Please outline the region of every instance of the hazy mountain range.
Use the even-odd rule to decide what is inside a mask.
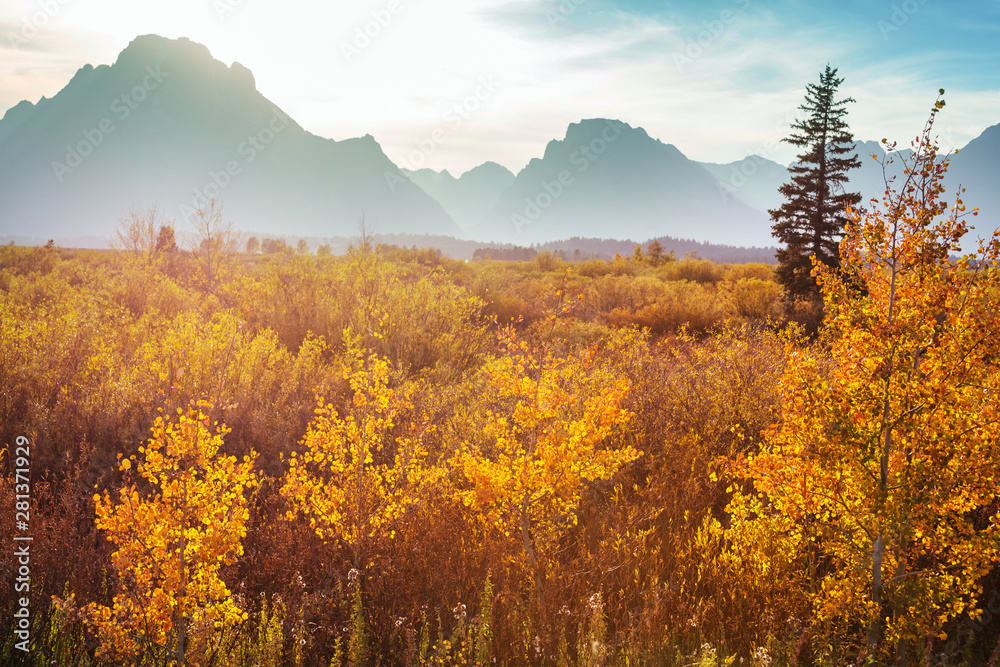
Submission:
[[[976,228],[972,235],[989,235],[1000,223],[1000,124],[989,128],[978,137],[949,157],[950,167],[945,180],[948,201],[954,201],[955,194],[960,187],[966,189],[965,202],[970,207],[979,207],[980,215],[968,221]],[[741,161],[728,164],[699,163],[718,180],[721,192],[759,211],[777,208],[784,199],[778,190],[789,178],[787,167],[753,154]],[[881,199],[887,180],[899,185],[904,176],[903,160],[912,158],[913,150],[899,146],[899,152],[883,170],[885,149],[878,141],[857,142],[857,152],[862,165],[849,173],[848,190],[862,194],[862,206],[871,207],[871,198]]]
[[[476,227],[497,203],[501,195],[515,180],[515,175],[503,166],[493,162],[487,162],[468,171],[456,178],[446,170],[439,172],[429,169],[423,169],[415,171],[402,170],[408,178],[441,204],[460,228],[466,230]]]
[[[111,233],[129,205],[156,202],[183,227],[183,218],[205,197],[217,196],[240,229],[319,235],[338,229],[354,229],[362,214],[375,221],[381,231],[456,234],[461,232],[439,203],[403,176],[371,136],[337,142],[308,133],[256,90],[252,74],[236,62],[230,68],[212,58],[207,48],[190,41],[147,36],[136,39],[122,52],[113,66],[83,67],[59,94],[33,105],[25,101],[9,110],[0,123],[0,231],[53,237]]]
[[[787,180],[787,167],[757,155],[731,164],[695,163],[673,146],[619,120],[591,119],[569,125],[564,137],[553,141],[517,175],[491,161],[456,177],[446,171],[400,171],[371,136],[337,142],[308,133],[256,90],[253,74],[237,62],[227,68],[198,43],[149,35],[135,39],[111,66],[84,66],[55,97],[11,107],[0,121],[0,234],[50,238],[110,235],[129,206],[156,203],[183,230],[196,207],[216,196],[240,229],[264,233],[317,237],[350,236],[363,215],[381,234],[432,234],[523,245],[580,237],[643,239],[666,236],[742,246],[773,246],[767,210],[781,204],[778,187]],[[983,209],[978,228],[991,230],[1000,220],[1000,125],[991,127],[953,157],[950,183],[968,187],[967,202]],[[852,173],[850,188],[869,198],[883,191],[883,170],[870,156],[883,153],[879,143],[867,142],[857,146],[864,167]]]

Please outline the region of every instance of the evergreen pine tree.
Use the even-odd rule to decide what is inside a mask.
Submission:
[[[779,188],[786,201],[778,209],[770,210],[773,234],[785,246],[778,250],[779,267],[776,276],[791,298],[817,300],[819,293],[816,282],[811,276],[811,256],[829,267],[839,267],[839,245],[846,221],[846,209],[861,202],[861,194],[845,192],[848,170],[861,166],[855,151],[854,139],[845,120],[847,114],[846,105],[856,101],[851,98],[836,100],[836,92],[843,79],[836,76],[838,70],[827,64],[818,84],[807,84],[804,104],[798,108],[808,116],[790,125],[794,133],[782,140],[803,149],[796,164],[790,167],[791,181]]]

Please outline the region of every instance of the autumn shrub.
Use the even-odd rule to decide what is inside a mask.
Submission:
[[[401,287],[391,297],[384,333],[380,333],[373,347],[399,367],[411,372],[426,371],[435,374],[440,382],[452,381],[466,371],[476,366],[491,344],[481,317],[484,305],[481,300],[468,294],[465,289],[449,284],[447,278],[440,274],[433,274],[421,278],[407,287]],[[358,332],[363,329],[352,324]]]
[[[616,254],[616,256],[610,261],[607,264],[611,274],[618,276],[634,276],[638,274],[640,269],[639,265],[628,257]]]
[[[597,318],[616,311],[623,313],[635,311],[655,302],[662,291],[662,283],[656,279],[648,276],[636,278],[624,276],[607,275],[593,280],[584,294],[582,309],[589,318]]]
[[[580,275],[591,278],[601,277],[612,272],[612,269],[608,262],[600,259],[592,259],[579,262],[573,263],[573,270]]]
[[[723,266],[704,259],[685,258],[679,261],[665,264],[656,271],[659,277],[666,281],[678,281],[683,280],[700,283],[715,283],[725,278],[726,271]]]
[[[649,290],[636,300],[617,306],[604,315],[603,320],[612,327],[631,325],[649,329],[653,334],[660,335],[678,331],[683,328],[692,332],[702,332],[721,324],[733,315],[728,293],[712,287],[685,281],[678,281],[662,283],[653,278],[636,278],[635,282],[646,281]]]
[[[233,256],[208,285],[205,265],[185,249],[134,262],[120,252],[0,247],[0,439],[29,435],[37,448],[34,522],[38,586],[32,598],[36,656],[55,664],[117,665],[127,657],[102,646],[111,640],[177,664],[177,633],[162,622],[143,637],[120,595],[146,600],[136,568],[171,560],[167,548],[144,560],[130,550],[137,539],[171,533],[168,517],[139,531],[127,519],[127,500],[148,508],[173,496],[135,471],[152,464],[149,432],[159,417],[185,421],[219,449],[193,473],[253,453],[254,491],[191,512],[209,520],[189,527],[191,536],[213,535],[218,547],[243,546],[204,571],[214,593],[191,603],[200,610],[225,605],[222,628],[195,610],[187,620],[182,658],[188,665],[223,666],[439,665],[816,664],[859,654],[858,623],[819,619],[822,577],[835,569],[826,550],[838,537],[805,529],[827,520],[759,504],[757,477],[742,477],[749,461],[764,461],[775,434],[793,427],[816,442],[861,428],[849,419],[796,421],[790,410],[862,369],[875,343],[867,338],[848,354],[830,333],[809,340],[783,322],[796,316],[764,265],[716,265],[694,258],[664,265],[642,254],[567,264],[553,256],[522,262],[454,262],[433,251],[361,244],[342,256],[289,252]],[[950,636],[907,640],[907,656],[986,662],[997,641],[990,610],[997,579],[986,550],[960,549],[971,587],[934,629]],[[986,331],[929,316],[916,329],[932,336],[916,367],[922,371],[946,341],[989,340]],[[985,539],[996,508],[995,495],[919,538],[970,525],[969,539]],[[931,609],[916,586],[927,574],[911,574],[887,587],[886,605],[912,599]],[[986,405],[998,375],[984,373],[962,390],[966,407]],[[929,286],[937,275],[954,287],[990,265],[972,262],[963,269],[924,273]],[[949,567],[943,555],[922,551],[911,564]],[[216,530],[224,504],[239,518],[229,531]],[[858,327],[878,321],[874,306],[850,320]],[[807,380],[788,386],[788,372],[808,367]],[[15,486],[0,483],[0,503],[11,504]],[[10,589],[0,591],[0,611],[15,607]],[[205,401],[202,420],[188,411],[191,402]],[[977,298],[996,299],[997,288],[986,284]],[[793,494],[799,478],[787,477],[780,489]],[[104,518],[94,521],[96,483]],[[838,360],[858,360],[837,376]],[[227,424],[221,443],[212,423]],[[7,512],[0,529],[14,531]]]
[[[612,329],[603,324],[571,316],[561,319],[553,330],[551,326],[551,321],[538,321],[526,329],[523,335],[529,340],[543,340],[549,338],[549,333],[552,332],[551,343],[554,348],[564,351],[580,350],[594,346],[609,335]],[[573,309],[573,314],[580,311]]]
[[[472,285],[471,291],[483,304],[483,314],[487,317],[495,318],[500,324],[508,324],[512,322],[532,322],[542,317],[548,293],[545,289],[529,280],[522,274],[505,267],[502,263],[486,264]]]
[[[146,301],[146,309],[153,311],[167,319],[174,319],[179,315],[191,309],[190,294],[174,281],[164,274],[158,274],[155,280],[148,286],[149,290]]]
[[[75,595],[77,599],[102,598],[106,592],[107,575],[103,567],[111,551],[99,537],[93,521],[92,485],[88,483],[88,452],[75,452],[73,465],[60,474],[44,472],[33,464],[30,489],[23,487],[24,480],[6,472],[10,460],[7,451],[0,452],[0,462],[5,472],[0,479],[0,503],[11,510],[0,514],[0,533],[10,536],[26,534],[15,529],[15,496],[30,496],[30,562],[31,576],[28,590],[15,591],[14,575],[20,563],[14,549],[6,549],[0,560],[0,569],[11,574],[9,590],[13,594],[0,595],[0,637],[0,663],[13,665],[20,664],[26,655],[63,665],[83,664],[82,659],[94,646],[86,632],[84,620],[78,610],[50,604],[51,597]],[[21,596],[30,599],[31,638],[27,655],[15,647],[15,603]],[[33,451],[33,442],[28,438],[28,449]]]
[[[726,286],[735,313],[744,318],[752,320],[777,319],[781,313],[781,305],[780,301],[782,294],[781,288],[775,281],[756,278],[740,278]]]
[[[135,353],[137,363],[127,369],[122,381],[144,389],[141,393],[152,409],[159,407],[176,408],[203,397],[214,397],[213,417],[231,424],[232,434],[227,443],[227,450],[242,455],[252,450],[260,452],[264,469],[274,470],[282,453],[286,452],[311,415],[316,393],[325,391],[333,381],[335,373],[331,369],[326,345],[322,340],[310,337],[293,353],[281,345],[273,331],[265,330],[255,335],[242,321],[228,313],[220,313],[207,323],[194,313],[187,313],[168,323],[159,322],[156,330]]]
[[[550,548],[582,484],[594,479],[612,476],[618,468],[639,455],[631,449],[613,451],[599,447],[614,427],[628,420],[630,415],[619,407],[628,385],[596,368],[589,368],[588,358],[556,358],[542,351],[535,352],[525,343],[512,338],[504,342],[513,352],[493,360],[483,368],[481,381],[484,401],[474,401],[467,409],[467,420],[484,425],[484,431],[455,451],[454,465],[459,474],[457,498],[491,528],[507,533],[516,529],[527,541],[529,532],[535,535],[522,546],[538,577],[535,582],[541,602],[543,569],[533,545],[541,549]],[[467,427],[454,425],[465,433]]]
[[[560,272],[566,269],[565,263],[551,251],[546,250],[538,253],[535,258],[535,263],[541,272]]]
[[[377,355],[364,353],[360,347],[348,347],[351,356],[361,357],[343,370],[350,382],[352,407],[342,416],[330,405],[321,402],[302,442],[304,449],[301,457],[292,451],[281,493],[290,502],[289,521],[302,514],[320,539],[337,541],[351,550],[354,569],[362,574],[366,569],[370,541],[394,537],[397,524],[423,483],[432,483],[436,473],[426,464],[427,453],[418,433],[393,438],[400,412],[409,409],[408,388],[391,386],[389,364]]]
[[[4,268],[8,278],[14,276],[45,275],[49,273],[58,265],[63,251],[50,247],[35,248],[16,246],[12,244],[0,246],[0,263]]]
[[[774,281],[774,266],[769,264],[757,263],[730,264],[724,267],[724,280],[732,282],[736,282],[742,279],[755,279],[765,281]]]
[[[235,310],[253,331],[272,329],[285,347],[297,350],[309,333],[335,340],[347,322],[350,308],[341,305],[341,299],[350,298],[350,294],[343,294],[342,271],[327,258],[305,257],[287,253],[280,253],[259,258],[252,266],[248,264],[243,272],[225,287],[227,298],[232,301]]]
[[[97,442],[116,437],[127,426],[116,422],[108,412],[109,404],[130,393],[128,387],[116,387],[111,379],[115,368],[121,368],[131,326],[125,313],[117,308],[104,308],[94,297],[72,290],[57,298],[36,303],[30,297],[27,304],[12,295],[0,295],[0,342],[0,378],[5,383],[0,392],[0,434],[9,440],[28,431],[35,434],[37,463],[42,469],[61,470],[62,447],[69,448],[82,442]]]
[[[248,515],[246,492],[256,485],[252,454],[242,460],[218,454],[226,428],[210,421],[203,409],[212,407],[204,403],[157,420],[150,439],[137,458],[137,471],[154,493],[143,493],[136,484],[121,488],[116,501],[108,493],[95,495],[97,526],[117,548],[111,558],[118,575],[118,589],[111,607],[96,602],[86,606],[87,621],[96,627],[101,644],[97,655],[115,660],[137,659],[154,664],[173,658],[179,666],[185,664],[189,642],[194,643],[246,619],[246,612],[239,608],[218,573],[222,565],[231,565],[242,553]],[[132,468],[132,458],[122,458],[119,468],[126,473]]]
[[[690,656],[708,641],[720,649],[750,644],[765,621],[766,597],[748,600],[735,572],[713,565],[718,548],[699,536],[704,520],[721,516],[729,495],[715,468],[718,458],[751,449],[773,421],[774,389],[784,366],[784,336],[765,328],[744,326],[726,329],[699,341],[688,336],[656,345],[636,332],[622,331],[607,338],[600,359],[628,379],[633,389],[625,406],[637,416],[616,438],[646,453],[615,485],[595,485],[586,492],[578,526],[564,545],[565,553],[550,580],[562,603],[578,619],[595,592],[600,592],[608,626],[609,649],[642,664],[685,664],[678,651]]]
[[[731,503],[732,526],[727,539],[750,547],[738,562],[760,559],[759,550],[774,547],[799,562],[795,587],[810,602],[802,641],[825,663],[870,660],[880,664],[927,664],[934,659],[936,643],[947,639],[947,625],[978,602],[984,580],[995,568],[999,553],[996,476],[1000,437],[998,304],[1000,232],[979,243],[978,251],[955,258],[969,229],[961,191],[949,205],[942,180],[949,163],[939,158],[931,127],[944,102],[939,98],[912,153],[895,155],[906,164],[901,185],[887,183],[884,198],[863,213],[853,213],[841,249],[841,268],[816,267],[826,309],[824,336],[828,348],[790,349],[787,369],[780,382],[781,422],[768,432],[761,452],[735,464],[742,487]]]
[[[429,270],[423,267],[391,264],[372,249],[363,247],[354,250],[340,261],[327,257],[279,255],[266,261],[258,274],[245,275],[234,288],[238,311],[254,330],[272,328],[286,347],[295,350],[311,335],[321,337],[333,345],[339,345],[342,331],[348,327],[367,336],[372,349],[413,372],[434,368],[446,374],[466,368],[479,355],[486,340],[478,316],[483,303],[463,287],[453,284],[440,269]]]

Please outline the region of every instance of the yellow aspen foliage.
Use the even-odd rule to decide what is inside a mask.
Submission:
[[[460,448],[452,461],[459,474],[455,498],[471,510],[486,529],[517,537],[534,574],[537,599],[543,604],[544,557],[568,528],[575,524],[582,491],[588,482],[610,479],[622,467],[642,454],[630,446],[614,449],[601,447],[614,428],[629,421],[632,416],[621,404],[629,388],[625,379],[593,364],[593,350],[580,357],[535,354],[528,344],[507,333],[508,354],[490,360],[485,366],[486,390],[476,411],[470,416],[481,436]]]
[[[825,300],[827,349],[789,346],[787,370],[781,384],[781,420],[758,455],[747,461],[744,471],[755,492],[733,498],[734,531],[754,530],[757,523],[781,529],[783,548],[796,549],[810,564],[811,594],[816,623],[870,658],[916,665],[923,651],[946,637],[946,624],[958,615],[974,611],[982,577],[1000,560],[1000,521],[996,515],[1000,457],[1000,236],[979,243],[978,252],[957,257],[968,229],[961,194],[949,208],[942,183],[948,159],[940,160],[931,134],[934,118],[945,102],[938,100],[912,156],[906,159],[902,183],[887,185],[884,201],[865,214],[854,213],[841,248],[843,273],[822,266],[816,269]]]
[[[432,473],[424,467],[428,454],[419,438],[391,437],[400,412],[410,406],[405,390],[390,387],[390,367],[385,359],[375,354],[365,355],[355,346],[350,346],[349,355],[354,361],[343,371],[352,391],[351,410],[341,416],[333,406],[321,399],[301,444],[306,448],[301,457],[293,451],[281,492],[289,503],[288,521],[303,515],[316,535],[325,540],[341,540],[352,549],[355,567],[362,569],[366,543],[377,536],[394,537],[394,524],[413,500],[413,494]]]
[[[141,450],[135,466],[151,491],[143,492],[135,485],[124,486],[114,500],[109,493],[95,496],[97,525],[117,548],[112,557],[121,587],[111,608],[95,603],[87,607],[88,620],[96,627],[101,641],[100,656],[114,660],[151,658],[158,664],[184,664],[188,637],[197,628],[199,636],[218,634],[248,617],[236,604],[219,574],[220,567],[233,564],[242,554],[249,516],[246,492],[258,483],[253,468],[253,455],[241,461],[218,453],[228,428],[211,422],[203,411],[212,407],[202,402],[176,414],[159,417],[152,428],[152,437]],[[121,459],[119,468],[126,473],[132,468],[132,458]]]

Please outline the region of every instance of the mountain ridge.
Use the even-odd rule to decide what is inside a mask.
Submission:
[[[350,233],[363,215],[384,231],[459,234],[459,229],[438,202],[404,178],[371,135],[339,142],[310,134],[256,89],[252,73],[237,62],[228,66],[213,58],[207,48],[188,39],[170,40],[155,35],[136,37],[111,66],[83,66],[59,93],[34,105],[21,103],[6,113],[0,125],[0,231],[29,228],[38,235],[65,236],[112,233],[117,218],[131,205],[159,204],[162,210],[186,223],[199,201],[217,196],[225,203],[226,213],[245,228],[272,227],[288,233]],[[390,189],[386,174],[396,175],[403,182]]]
[[[439,202],[463,230],[468,230],[481,222],[483,217],[495,204],[503,190],[515,180],[515,175],[507,169],[495,162],[488,161],[466,171],[456,178],[447,169],[439,172],[430,169],[410,170],[402,170],[406,176]]]
[[[767,245],[769,238],[760,215],[742,204],[719,197],[714,178],[672,145],[653,138],[644,130],[618,120],[597,118],[569,124],[564,138],[549,141],[542,156],[528,162],[475,233],[488,240],[523,243],[543,242],[573,236],[601,236],[610,226],[618,234],[642,239],[660,236],[693,237],[709,242],[732,241],[746,245]]]
[[[189,39],[142,35],[131,41],[111,65],[82,65],[56,96],[18,103],[4,112],[0,125],[0,233],[45,237],[110,236],[122,214],[132,205],[159,204],[161,209],[188,225],[199,204],[218,196],[240,228],[306,236],[350,236],[362,216],[380,232],[399,234],[440,234],[490,243],[538,244],[576,237],[656,238],[666,236],[757,247],[773,244],[767,211],[782,202],[778,187],[788,179],[787,167],[759,155],[723,164],[694,162],[675,146],[617,119],[589,118],[568,125],[564,137],[553,139],[516,174],[490,160],[456,177],[446,170],[402,170],[387,157],[373,134],[337,141],[309,133],[257,89],[253,73],[237,61],[228,66],[212,57],[208,48]],[[991,187],[1000,172],[1000,124],[988,128],[953,157],[948,186],[965,185],[969,204],[981,206],[987,226],[1000,217],[1000,198]],[[863,167],[852,174],[848,187],[862,192],[864,203],[884,190],[882,169],[867,153],[883,150],[878,142],[857,142]]]

